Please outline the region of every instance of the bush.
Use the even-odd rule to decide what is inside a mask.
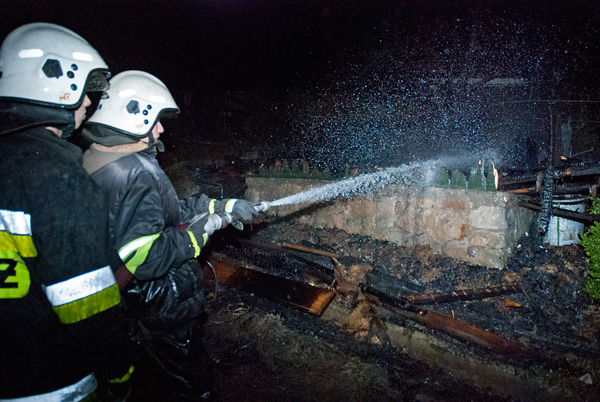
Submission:
[[[587,255],[587,260],[589,264],[589,269],[586,274],[587,278],[585,284],[585,289],[588,294],[596,299],[600,299],[600,222],[594,222],[586,233],[582,234],[580,243],[584,248]],[[600,198],[593,198],[592,201],[591,214],[600,214]]]

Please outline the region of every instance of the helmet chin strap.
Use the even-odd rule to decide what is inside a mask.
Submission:
[[[154,136],[153,131],[150,131],[149,135],[148,136],[149,140],[149,144],[152,145],[157,144],[155,143],[159,140]]]
[[[68,115],[68,122],[66,126],[63,126],[59,128],[62,130],[62,134],[61,138],[65,139],[71,136],[75,130],[75,116],[74,118],[75,113],[74,111],[70,111]]]
[[[154,137],[153,133],[151,131],[150,134],[146,137],[149,139],[148,144],[148,149],[152,149],[153,148],[157,150],[159,152],[164,152],[165,150],[164,145],[160,139]]]

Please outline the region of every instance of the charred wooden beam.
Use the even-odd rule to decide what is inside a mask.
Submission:
[[[592,195],[596,186],[595,182],[590,181],[590,182],[577,183],[571,182],[563,183],[565,182],[556,182],[553,193],[555,196],[562,195],[578,195],[585,196]],[[526,185],[520,186],[515,186],[511,188],[505,187],[498,190],[501,191],[511,191],[515,194],[521,196],[539,197],[540,193],[540,189],[536,188],[537,184],[531,183],[527,183]]]
[[[567,166],[556,166],[552,175],[555,182],[555,186],[562,188],[565,193],[572,191],[583,191],[598,183],[598,178],[600,175],[600,165],[573,165]],[[499,178],[498,191],[509,191],[523,189],[530,189],[538,193],[541,191],[542,183],[541,179],[543,178],[545,169],[541,170],[537,169],[529,172],[521,173],[502,172]],[[565,183],[566,179],[576,183]]]
[[[525,357],[530,354],[527,348],[523,345],[511,341],[504,337],[466,323],[462,321],[428,310],[422,310],[418,312],[411,311],[395,307],[392,308],[394,312],[403,317],[419,323],[432,329],[443,331],[454,337],[473,343],[508,357]]]
[[[558,208],[552,208],[552,215],[581,222],[586,223],[591,223],[600,221],[600,215],[596,215],[585,213],[580,213],[572,211],[569,211]],[[542,207],[539,205],[526,201],[520,201],[519,205],[523,207],[537,211],[541,211]]]
[[[405,295],[404,299],[414,305],[422,305],[456,301],[474,300],[510,294],[522,293],[522,287],[518,286],[497,286],[493,287],[459,290],[449,292],[414,295]]]
[[[252,246],[268,249],[286,252],[284,251],[292,252],[288,250],[286,250],[280,245],[275,243],[258,241],[252,238],[248,239],[244,238],[239,238],[235,240],[240,243]]]
[[[273,275],[269,273],[260,271],[258,267],[252,266],[242,266],[239,261],[231,260],[224,256],[214,255],[209,262],[212,269],[219,282],[230,287],[306,311],[320,316],[334,297],[335,293],[331,288],[316,285],[312,280],[304,282],[297,279]],[[215,292],[217,287],[215,282]]]
[[[379,301],[392,307],[392,311],[400,316],[423,325],[429,328],[442,331],[456,338],[484,347],[507,357],[528,357],[530,354],[527,348],[520,344],[512,342],[504,337],[474,326],[453,318],[429,310],[417,309],[413,307],[406,301],[399,300],[378,290],[371,287],[363,287],[364,291],[376,297]]]
[[[339,254],[326,251],[298,245],[289,243],[284,243],[280,244],[267,242],[258,241],[254,239],[238,239],[239,242],[258,247],[270,249],[279,251],[283,252],[294,253],[297,251],[307,252],[313,254],[325,256],[335,258],[340,258]]]
[[[336,253],[325,251],[294,244],[288,243],[283,243],[282,246],[284,247],[316,254],[330,257],[335,258],[340,258],[340,255]]]
[[[588,182],[581,183],[567,182],[561,182],[555,183],[554,195],[559,195],[580,194],[584,196],[591,194],[592,188],[596,180]]]

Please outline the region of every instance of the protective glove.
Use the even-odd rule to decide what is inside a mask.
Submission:
[[[192,232],[197,238],[201,237],[205,234],[209,236],[213,234],[217,230],[225,228],[232,220],[232,215],[225,212],[220,212],[213,214],[206,214],[206,213],[194,216],[190,222],[187,230]]]
[[[231,224],[234,228],[240,231],[242,231],[244,230],[244,226],[243,222],[239,221],[232,221]]]
[[[231,199],[215,200],[214,207],[214,212],[225,212],[231,214],[233,220],[251,220],[254,216],[258,215],[258,210],[254,207],[254,203],[246,200],[230,198]],[[210,207],[209,210],[210,213]]]

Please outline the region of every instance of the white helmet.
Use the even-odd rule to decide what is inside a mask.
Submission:
[[[127,71],[115,75],[110,81],[110,87],[105,96],[100,102],[97,109],[87,122],[88,126],[98,125],[107,126],[116,130],[137,138],[146,137],[159,119],[159,115],[166,113],[178,113],[179,109],[171,94],[163,82],[151,74],[140,71]]]
[[[68,29],[58,25],[47,23],[32,23],[17,28],[6,37],[0,49],[0,100],[13,100],[71,109],[79,107],[87,91],[105,90],[107,86],[107,79],[110,75],[107,65],[97,52],[85,39]]]

